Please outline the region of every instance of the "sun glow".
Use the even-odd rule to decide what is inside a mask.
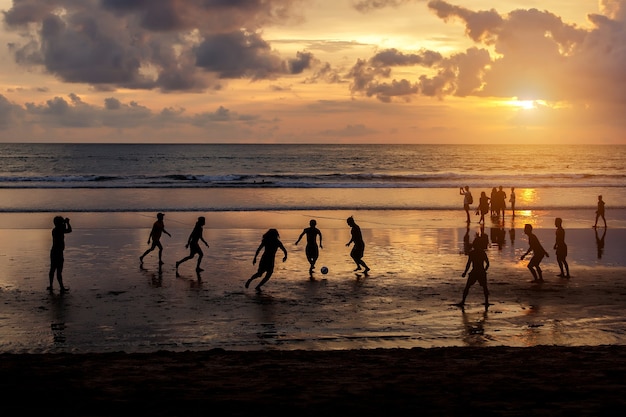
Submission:
[[[520,109],[529,110],[537,108],[537,101],[533,100],[519,100],[515,99],[506,102],[506,105],[513,107],[519,108]]]

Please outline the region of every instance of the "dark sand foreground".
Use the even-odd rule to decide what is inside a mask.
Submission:
[[[351,416],[385,416],[402,415],[425,416],[588,416],[621,415],[626,411],[626,346],[574,347],[538,347],[524,348],[500,347],[479,348],[474,347],[357,350],[341,351],[274,351],[236,352],[217,350],[202,352],[135,354],[118,353],[102,354],[84,354],[0,355],[2,415],[123,416],[269,415],[304,416],[336,415]]]

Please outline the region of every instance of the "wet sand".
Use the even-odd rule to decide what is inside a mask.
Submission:
[[[56,281],[52,293],[46,292],[51,230],[42,223],[51,219],[49,213],[17,215],[12,227],[0,228],[0,353],[49,353],[140,352],[224,349],[229,350],[327,350],[464,346],[503,346],[524,347],[540,345],[582,346],[626,344],[625,318],[626,274],[622,252],[626,229],[608,229],[602,256],[598,260],[595,233],[592,228],[566,228],[572,279],[559,278],[554,252],[542,262],[546,284],[533,285],[525,262],[518,257],[527,250],[527,241],[520,229],[525,220],[516,221],[514,239],[507,222],[503,242],[488,248],[491,265],[488,275],[491,307],[485,312],[481,288],[475,285],[470,291],[465,310],[457,309],[465,282],[461,275],[467,259],[463,252],[466,234],[471,239],[480,228],[473,223],[468,230],[458,227],[458,218],[446,219],[443,213],[440,227],[425,227],[424,214],[361,212],[355,217],[362,227],[367,246],[364,258],[372,268],[368,276],[355,272],[346,244],[350,238],[343,212],[315,212],[325,240],[318,267],[328,266],[330,273],[309,275],[303,245],[294,243],[310,217],[295,213],[208,213],[205,237],[211,247],[205,250],[202,274],[196,274],[194,260],[180,266],[178,277],[173,264],[188,253],[184,246],[197,213],[166,213],[165,224],[173,237],[163,237],[165,264],[159,269],[155,252],[147,256],[142,266],[138,258],[148,246],[146,242],[154,213],[71,213],[74,232],[66,237],[65,283],[71,288],[69,294],[59,294]],[[287,262],[277,261],[275,274],[259,293],[243,284],[257,270],[251,261],[267,225],[277,226],[289,254]],[[554,229],[543,223],[535,230],[546,248],[553,246]],[[492,237],[501,229],[487,228],[484,232]]]
[[[496,347],[484,348],[383,349],[338,351],[282,351],[230,352],[219,350],[196,352],[133,354],[120,353],[94,354],[0,355],[0,388],[3,398],[2,410],[5,415],[99,416],[197,416],[215,413],[231,416],[264,415],[352,415],[356,416],[405,415],[436,416],[621,416],[626,410],[626,348],[617,346],[573,347],[536,346],[527,348]]]

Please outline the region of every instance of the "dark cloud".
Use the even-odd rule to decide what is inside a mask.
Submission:
[[[414,2],[423,0],[353,0],[352,4],[355,9],[361,12],[368,12],[374,10],[381,9],[389,7],[397,7],[405,3]]]
[[[31,67],[41,66],[48,72],[67,82],[90,84],[103,91],[121,87],[133,89],[159,89],[163,91],[200,91],[223,88],[219,79],[250,77],[254,79],[273,78],[279,74],[298,73],[308,69],[314,58],[310,53],[302,52],[292,59],[281,58],[261,36],[258,29],[266,24],[287,21],[291,18],[292,5],[298,0],[154,0],[150,1],[94,0],[75,1],[71,0],[23,0],[14,2],[12,8],[3,14],[6,26],[30,35],[24,43],[12,45],[11,49],[18,64]],[[36,33],[27,29],[37,28]]]
[[[214,112],[209,112],[191,115],[187,115],[184,109],[166,108],[156,112],[143,105],[134,101],[124,102],[114,97],[109,97],[104,100],[103,106],[92,105],[85,102],[78,96],[73,93],[65,97],[54,97],[42,103],[27,103],[23,106],[12,103],[4,96],[0,94],[0,129],[5,132],[18,129],[27,129],[39,126],[45,126],[50,137],[54,137],[56,129],[71,127],[87,129],[92,128],[108,128],[116,130],[125,129],[138,129],[147,126],[153,129],[164,127],[173,128],[182,125],[191,125],[202,128],[211,128],[219,124],[226,124],[234,127],[257,122],[261,119],[255,114],[240,114],[221,106]]]

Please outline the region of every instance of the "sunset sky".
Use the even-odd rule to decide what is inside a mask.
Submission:
[[[0,30],[0,142],[345,143],[589,143],[626,144],[626,0],[104,0],[0,0],[3,24]]]

